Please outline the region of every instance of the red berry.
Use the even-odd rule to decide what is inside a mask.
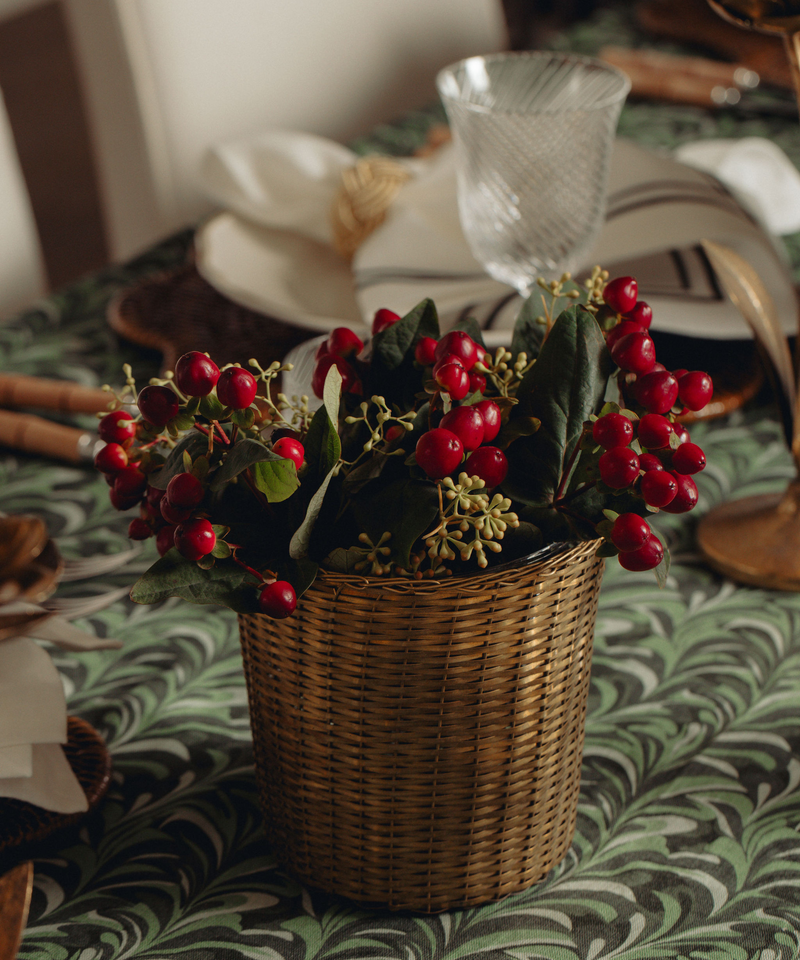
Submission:
[[[495,439],[499,432],[502,424],[501,414],[501,410],[497,403],[491,400],[483,400],[474,405],[475,409],[479,410],[484,420],[484,442],[490,442]]]
[[[611,350],[612,359],[622,370],[640,375],[650,373],[655,363],[655,345],[649,334],[644,331],[629,333],[616,340]]]
[[[690,442],[690,435],[686,426],[680,423],[676,423],[674,426],[674,431],[678,440],[682,443]]]
[[[467,459],[463,469],[470,477],[477,476],[484,480],[487,487],[492,488],[502,483],[507,475],[508,465],[506,456],[499,448],[491,446],[482,446],[473,452]]]
[[[160,556],[164,556],[174,545],[174,535],[177,528],[175,525],[166,525],[160,529],[156,535],[156,544],[157,550]]]
[[[477,449],[484,441],[485,429],[483,415],[473,406],[464,406],[451,409],[441,420],[440,426],[452,432],[459,438],[465,451],[469,452]]]
[[[180,507],[172,504],[165,495],[160,504],[160,512],[163,520],[170,524],[175,525],[186,522],[192,516],[193,508]]]
[[[417,343],[415,347],[415,360],[422,366],[429,366],[434,363],[437,341],[431,337],[422,337]]]
[[[295,610],[297,603],[297,599],[295,591],[291,584],[286,581],[275,581],[266,585],[261,589],[258,600],[260,612],[274,619],[282,619],[291,615]]]
[[[627,335],[633,333],[641,333],[645,331],[640,324],[628,319],[622,319],[619,323],[610,330],[606,335],[606,343],[610,352],[618,340]]]
[[[603,296],[606,304],[614,311],[621,314],[629,314],[634,308],[637,302],[638,294],[638,283],[633,277],[620,277],[612,280],[605,287]]]
[[[485,376],[474,371],[469,371],[469,394],[476,393],[485,394],[486,386],[486,380]]]
[[[138,518],[134,518],[130,523],[128,529],[128,537],[133,540],[144,540],[150,538],[153,534],[152,528],[144,519]]]
[[[633,551],[622,553],[618,557],[620,565],[630,571],[644,571],[653,569],[659,565],[663,559],[664,554],[662,545],[655,536],[651,535],[644,545]]]
[[[124,497],[118,494],[116,490],[112,488],[109,492],[109,496],[112,506],[119,511],[125,511],[135,506],[140,502],[140,498],[138,496],[132,497]]]
[[[361,384],[353,367],[343,358],[335,355],[325,354],[317,363],[312,378],[312,390],[318,398],[323,398],[324,385],[328,372],[332,366],[336,366],[342,377],[342,390],[346,393],[361,393]]]
[[[422,435],[416,445],[415,454],[417,463],[430,479],[434,480],[441,479],[450,474],[460,463],[463,456],[463,447],[461,442],[455,434],[446,429],[440,427],[433,429]]]
[[[652,321],[652,308],[644,301],[638,301],[632,311],[629,312],[626,318],[638,323],[645,328],[649,328]]]
[[[646,504],[658,508],[663,508],[675,498],[678,488],[677,482],[672,474],[660,467],[660,469],[648,470],[640,479],[640,492]]]
[[[698,411],[707,405],[713,395],[713,383],[711,378],[707,373],[700,371],[690,371],[682,375],[678,380],[678,396],[682,404],[690,410]]]
[[[659,471],[664,471],[664,466],[660,459],[656,455],[649,453],[643,453],[639,455],[640,468],[642,471],[649,472],[654,470]]]
[[[678,383],[668,371],[655,371],[638,378],[634,386],[634,394],[636,399],[648,412],[662,414],[667,413],[676,402],[678,394]]]
[[[635,452],[628,447],[619,446],[606,451],[599,457],[598,465],[601,479],[607,485],[615,489],[622,489],[630,486],[639,475],[639,459]]]
[[[644,519],[635,513],[626,513],[618,516],[614,522],[610,535],[611,542],[622,552],[628,552],[639,549],[648,540],[651,535],[650,527]]]
[[[688,371],[688,370],[681,368],[672,371],[673,376],[679,381]]]
[[[676,481],[677,485],[677,490],[675,498],[663,508],[667,513],[678,514],[690,511],[696,506],[698,499],[698,492],[697,487],[691,476],[684,475],[679,473],[672,472],[672,475]]]
[[[257,392],[257,381],[252,374],[240,367],[230,367],[222,372],[216,385],[218,398],[223,405],[236,410],[245,409],[251,405]]]
[[[347,357],[358,353],[362,350],[364,345],[362,340],[348,327],[338,327],[332,330],[326,342],[327,353],[343,357]]]
[[[127,453],[123,447],[117,443],[111,442],[99,450],[94,459],[94,465],[96,469],[103,473],[111,475],[115,474],[128,465],[128,457]]]
[[[150,385],[143,388],[138,395],[137,405],[144,419],[154,427],[160,430],[179,413],[179,401],[174,391],[168,387],[156,385]]]
[[[192,474],[184,472],[176,475],[171,478],[166,489],[166,498],[170,505],[175,508],[192,509],[198,506],[204,495],[204,488],[199,479]]]
[[[136,501],[140,500],[145,492],[147,484],[146,476],[134,464],[130,464],[116,473],[113,488],[119,497],[123,499],[128,499],[135,498]]]
[[[672,456],[672,466],[679,474],[688,475],[693,475],[703,470],[706,464],[706,460],[703,450],[696,444],[689,442],[684,442],[675,449]]]
[[[468,371],[474,366],[478,358],[478,347],[474,340],[463,331],[455,330],[446,334],[439,341],[435,350],[435,357],[437,361],[448,355],[453,355],[459,358],[464,367]]]
[[[394,424],[388,428],[385,433],[386,442],[393,443],[405,434],[405,429],[398,424]]]
[[[273,444],[273,452],[279,456],[290,460],[294,463],[297,470],[301,468],[305,457],[303,444],[299,441],[290,437],[282,437]]]
[[[432,371],[433,377],[435,379],[440,369],[447,364],[453,363],[465,369],[461,358],[455,355],[445,354],[445,355],[435,360]]]
[[[176,364],[175,371],[175,382],[181,392],[187,396],[194,397],[200,397],[208,395],[216,384],[220,375],[220,371],[217,365],[204,354],[198,351],[191,351],[180,357]]]
[[[146,502],[150,505],[158,508],[165,493],[164,490],[148,485],[146,489]]]
[[[216,544],[216,536],[210,522],[204,518],[193,518],[179,525],[175,531],[174,538],[174,544],[181,555],[190,560],[198,560],[212,552]]]
[[[124,444],[133,439],[136,433],[136,424],[130,414],[122,410],[107,413],[98,423],[98,433],[101,439],[109,443]]]
[[[455,362],[446,362],[435,375],[436,382],[441,389],[449,394],[452,399],[458,401],[466,397],[469,391],[469,376],[462,364]]]
[[[381,308],[375,313],[372,324],[371,330],[373,337],[385,329],[393,325],[401,319],[400,315],[392,311],[385,308]]]
[[[615,412],[611,412],[599,418],[594,423],[592,429],[592,437],[596,443],[606,449],[621,446],[627,446],[633,438],[634,432],[631,420],[622,414]]]
[[[637,433],[640,444],[644,447],[650,449],[661,449],[668,446],[673,432],[673,425],[667,418],[659,414],[647,413],[639,420]]]

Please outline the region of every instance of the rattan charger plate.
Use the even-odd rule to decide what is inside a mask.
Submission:
[[[152,275],[121,291],[108,305],[107,320],[114,331],[137,345],[163,353],[163,369],[172,370],[181,355],[192,350],[208,353],[219,365],[236,362],[246,367],[250,358],[255,357],[264,365],[283,358],[293,347],[315,335],[315,331],[305,330],[234,303],[202,278],[191,262],[182,266]]]
[[[103,739],[88,722],[78,717],[70,716],[68,720],[68,741],[63,748],[68,761],[86,795],[90,812],[97,807],[107,792],[111,776],[111,758]],[[41,842],[57,832],[80,822],[86,813],[62,814],[49,811],[29,803],[11,798],[0,798],[0,858],[4,859],[24,847]]]

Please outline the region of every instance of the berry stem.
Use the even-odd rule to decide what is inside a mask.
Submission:
[[[259,583],[264,582],[264,575],[237,557],[236,552],[241,546],[237,544],[229,544],[231,551],[231,559],[238,565],[257,579]]]
[[[213,427],[218,435],[226,446],[230,446],[231,441],[229,439],[222,429],[218,421],[213,419],[212,423]]]

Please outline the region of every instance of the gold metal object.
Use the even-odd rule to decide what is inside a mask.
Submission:
[[[27,921],[33,882],[33,862],[25,861],[4,874],[0,879],[0,960],[16,960],[23,932]]]
[[[697,539],[699,549],[714,568],[737,581],[770,589],[800,591],[800,479],[794,479],[783,494],[753,496],[723,504],[709,512],[698,524]],[[787,439],[800,477],[800,413],[791,356],[774,303],[760,278],[750,264],[728,247],[709,241],[703,241],[703,247],[723,288],[750,326],[772,369],[773,381],[780,399]]]

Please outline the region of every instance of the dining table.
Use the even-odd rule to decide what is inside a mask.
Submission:
[[[800,594],[739,585],[708,568],[695,544],[695,525],[710,509],[732,498],[780,491],[795,474],[772,394],[763,389],[754,399],[724,416],[691,425],[691,438],[705,449],[708,466],[696,477],[700,502],[690,515],[659,514],[652,522],[672,554],[666,585],[607,561],[599,601],[575,838],[567,855],[539,884],[495,902],[431,915],[365,907],[298,882],[274,855],[265,837],[259,804],[236,614],[229,610],[172,599],[149,606],[133,604],[124,591],[157,557],[150,539],[121,566],[58,585],[57,600],[92,600],[74,622],[89,633],[121,639],[122,648],[76,653],[50,648],[66,691],[68,710],[100,732],[112,760],[111,780],[105,797],[81,822],[13,855],[34,860],[33,898],[18,956],[35,960],[223,960],[457,960],[579,960],[667,958],[793,960],[800,954]],[[184,229],[130,261],[80,279],[0,325],[0,371],[74,381],[91,387],[123,384],[122,365],[130,364],[140,385],[161,370],[163,353],[121,335],[107,320],[109,308],[127,291],[188,263],[194,231]],[[133,513],[113,509],[105,480],[91,466],[0,448],[0,511],[41,516],[66,561],[128,552],[127,528]],[[643,100],[625,104],[617,133],[658,150],[713,137],[767,136],[800,166],[800,128],[796,119]],[[559,35],[552,45],[592,54],[609,39],[618,44],[646,42],[626,8],[610,7]],[[437,105],[373,130],[350,145],[359,153],[410,154],[444,116]],[[800,279],[800,234],[783,237],[796,279]],[[92,415],[47,415],[91,430]],[[687,366],[692,367],[693,340],[683,338]]]

